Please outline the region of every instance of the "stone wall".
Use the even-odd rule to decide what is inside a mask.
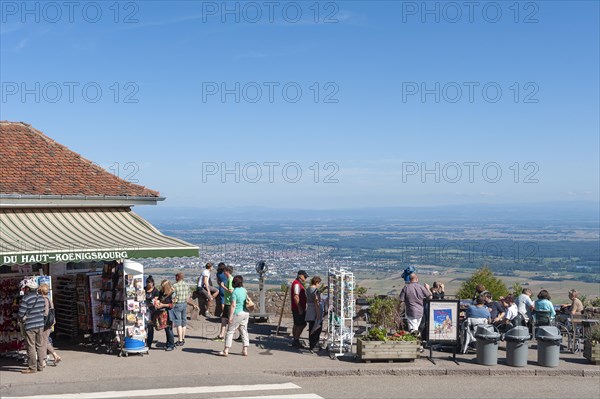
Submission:
[[[280,291],[267,291],[265,294],[266,313],[279,317],[283,305],[284,309],[283,318],[292,318],[290,299],[289,292],[286,299],[285,305],[283,304],[285,293]],[[257,307],[259,306],[259,291],[249,291],[248,293],[250,297]]]
[[[283,304],[285,293],[280,291],[267,291],[266,294],[265,303],[267,308],[266,313],[270,314],[277,318],[279,317]],[[288,295],[285,303],[283,317],[286,318],[292,318],[290,299],[289,294]],[[249,291],[248,294],[256,306],[258,312],[259,300],[259,291]],[[192,306],[188,306],[188,318],[194,319],[194,320],[198,318],[198,311],[193,310]],[[214,316],[215,312],[216,301],[211,301],[208,308]],[[194,304],[198,302],[193,299]]]

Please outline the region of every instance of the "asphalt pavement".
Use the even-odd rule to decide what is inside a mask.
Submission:
[[[118,357],[92,345],[67,345],[61,342],[57,346],[63,361],[56,367],[48,366],[43,372],[30,375],[22,375],[23,363],[14,359],[0,358],[0,397],[14,397],[59,395],[89,393],[72,398],[105,397],[168,397],[170,392],[175,392],[178,397],[202,398],[207,397],[232,398],[261,396],[286,398],[385,397],[439,397],[457,397],[469,387],[485,382],[487,397],[521,396],[517,389],[527,389],[528,397],[563,397],[571,391],[570,397],[600,397],[600,366],[591,365],[579,354],[561,353],[561,360],[558,368],[539,367],[536,363],[535,341],[530,344],[528,366],[520,368],[507,366],[502,342],[498,366],[482,366],[475,363],[475,354],[457,355],[458,364],[453,363],[446,352],[434,352],[435,364],[424,358],[411,362],[377,363],[365,364],[350,356],[332,360],[326,350],[316,354],[290,347],[289,336],[273,336],[273,325],[258,324],[250,326],[251,344],[248,358],[241,355],[241,343],[234,342],[229,358],[217,356],[224,343],[210,340],[218,334],[218,322],[203,319],[191,321],[185,345],[171,352],[163,351],[164,332],[156,332],[158,344],[145,356],[132,354],[127,357]],[[509,386],[511,392],[502,396],[502,386],[518,378],[518,386]],[[223,391],[216,388],[209,392],[207,387],[230,387]],[[264,384],[275,384],[268,389],[260,389]],[[296,384],[297,389],[285,384]],[[111,396],[105,392],[118,392]]]

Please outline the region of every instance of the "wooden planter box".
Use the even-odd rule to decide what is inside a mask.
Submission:
[[[600,343],[596,343],[595,345],[592,345],[591,341],[587,339],[585,341],[583,354],[585,358],[589,360],[592,363],[598,365],[600,364]]]
[[[413,361],[419,357],[420,341],[364,341],[361,339],[357,339],[357,352],[360,360],[370,363],[373,360],[385,360],[389,361],[398,360],[402,360]]]

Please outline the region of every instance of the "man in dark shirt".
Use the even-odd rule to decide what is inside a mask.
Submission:
[[[24,322],[25,337],[28,356],[28,369],[20,371],[24,374],[34,373],[37,371],[43,371],[46,352],[46,348],[44,336],[44,323],[45,301],[43,297],[38,293],[38,286],[35,280],[31,279],[26,279],[21,282],[21,288],[25,294],[21,301],[18,314],[18,319]],[[36,366],[36,359],[37,361],[37,369]]]
[[[504,317],[505,311],[504,307],[502,306],[501,302],[497,301],[493,301],[492,294],[488,292],[484,296],[485,301],[490,313],[491,324],[496,324],[502,321]]]

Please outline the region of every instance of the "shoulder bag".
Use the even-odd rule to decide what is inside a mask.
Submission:
[[[247,297],[245,301],[245,307],[247,311],[251,312],[254,310],[255,306],[254,302],[252,300],[248,294]]]
[[[45,300],[48,304],[48,314],[44,316],[44,330],[47,330],[51,328],[55,323],[55,310],[51,303],[50,299],[45,297]]]

